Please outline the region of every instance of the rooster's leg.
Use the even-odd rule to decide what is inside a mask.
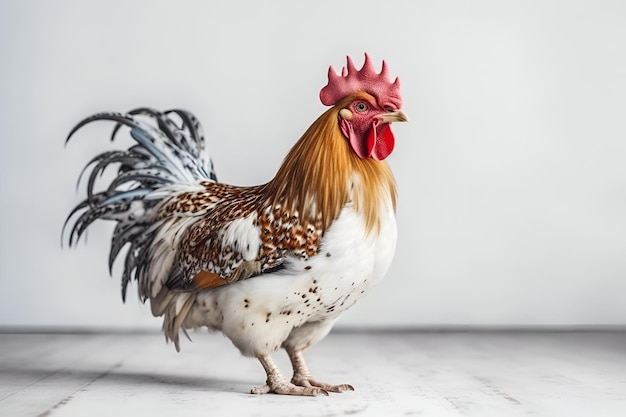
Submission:
[[[316,387],[328,392],[337,392],[354,391],[354,389],[351,385],[347,384],[333,385],[317,381],[312,376],[304,360],[301,350],[287,348],[286,350],[292,364],[294,374],[291,382],[296,385],[307,388]]]
[[[256,387],[251,390],[251,394],[263,394],[271,392],[278,394],[312,396],[319,394],[328,395],[328,392],[324,389],[320,387],[310,385],[308,386],[302,386],[296,385],[285,380],[274,362],[269,355],[265,355],[258,358],[265,370],[267,375],[266,385],[260,387]]]

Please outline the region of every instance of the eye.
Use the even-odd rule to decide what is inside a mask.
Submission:
[[[367,104],[363,102],[360,102],[356,104],[355,109],[359,112],[364,112],[368,110],[368,106]]]

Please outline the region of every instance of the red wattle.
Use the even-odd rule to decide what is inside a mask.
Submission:
[[[348,139],[351,146],[354,151],[361,159],[365,159],[369,157],[380,161],[385,159],[393,151],[395,144],[395,139],[390,127],[389,123],[385,123],[379,124],[376,120],[368,131],[366,136],[363,138],[355,134],[352,124],[344,119],[340,120],[340,128],[344,136]]]
[[[389,123],[383,123],[382,125],[374,126],[370,129],[370,133],[368,136],[368,147],[369,145],[369,136],[374,136],[374,143],[373,150],[370,150],[370,155],[375,159],[380,161],[383,160],[389,156],[393,150],[395,145],[395,139]]]

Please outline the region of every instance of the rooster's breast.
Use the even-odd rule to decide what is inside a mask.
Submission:
[[[351,207],[347,206],[325,234],[321,242],[319,253],[307,261],[295,260],[289,267],[298,276],[297,280],[307,284],[313,280],[317,281],[313,289],[317,296],[311,301],[317,303],[312,319],[325,318],[325,316],[336,316],[350,307],[380,281],[385,275],[391,263],[395,250],[397,234],[394,211],[389,211],[381,221],[379,229],[366,234],[364,218]]]

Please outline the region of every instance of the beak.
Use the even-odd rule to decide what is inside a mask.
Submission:
[[[408,118],[406,114],[400,110],[398,110],[393,112],[389,112],[379,115],[378,117],[387,123],[396,122],[408,122]]]

